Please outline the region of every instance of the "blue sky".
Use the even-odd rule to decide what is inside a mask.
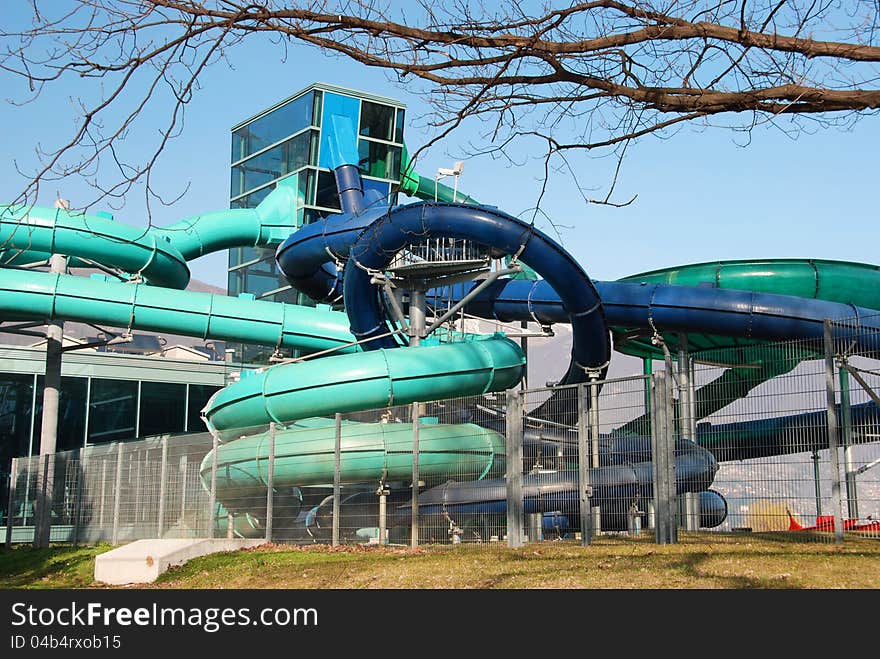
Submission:
[[[585,204],[566,173],[555,173],[541,208],[559,229],[558,235],[543,217],[537,223],[557,237],[594,279],[613,279],[645,270],[685,263],[727,259],[807,257],[878,263],[877,182],[876,154],[880,143],[880,118],[866,116],[849,131],[831,128],[793,140],[774,127],[756,128],[747,147],[739,146],[745,137],[723,129],[685,127],[670,139],[645,138],[630,147],[614,197],[621,200],[637,194],[637,201],[624,209]],[[161,226],[198,213],[228,207],[230,127],[317,80],[395,97],[408,104],[407,143],[412,151],[427,139],[418,126],[427,109],[422,96],[388,82],[385,73],[302,46],[292,46],[283,62],[276,47],[255,41],[230,53],[232,68],[221,62],[208,69],[188,110],[184,131],[166,150],[155,171],[155,186],[171,198],[190,185],[184,197],[170,207],[153,206],[153,224]],[[50,87],[39,102],[17,108],[6,99],[21,97],[24,82],[0,72],[4,100],[0,112],[6,130],[0,150],[0,198],[11,201],[25,184],[15,165],[33,167],[35,143],[56,147],[72,131],[76,114],[69,96],[89,90],[79,82]],[[459,189],[512,214],[527,216],[539,196],[541,166],[535,159],[519,167],[481,156],[467,160]],[[475,128],[466,125],[431,150],[418,169],[428,177],[460,158]],[[613,160],[582,155],[573,160],[581,184],[596,187],[591,196],[602,196],[613,174]],[[192,264],[193,277],[225,288],[226,252],[202,258]],[[39,203],[50,206],[57,191],[77,204],[92,195],[81,181],[71,179],[45,185]],[[135,190],[113,211],[118,221],[136,225],[146,224],[143,194]],[[123,147],[135,153],[144,150],[155,129],[128,134]]]

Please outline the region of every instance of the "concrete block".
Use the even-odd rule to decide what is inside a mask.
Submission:
[[[96,557],[94,577],[96,581],[108,584],[117,585],[153,582],[170,567],[180,565],[193,558],[217,552],[232,551],[264,544],[265,539],[225,539],[191,538],[189,539],[143,539],[116,548]]]

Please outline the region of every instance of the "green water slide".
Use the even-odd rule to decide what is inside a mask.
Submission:
[[[868,264],[815,259],[762,259],[707,262],[660,269],[628,276],[618,281],[653,283],[686,286],[700,286],[778,294],[843,303],[871,309],[880,309],[880,267]],[[732,365],[740,364],[751,365],[761,353],[753,347],[765,345],[760,342],[717,335],[690,333],[686,335],[690,353],[711,352],[712,360]],[[615,346],[618,351],[635,356],[661,359],[665,356],[661,348],[651,342],[651,333],[632,328],[616,327],[611,329],[615,337]],[[675,352],[679,349],[679,334],[667,334],[662,337],[670,351]]]
[[[0,313],[4,319],[49,321],[64,320],[85,322],[204,338],[297,348],[313,351],[335,349],[345,352],[355,352],[347,316],[323,306],[314,308],[212,294],[153,287],[142,284],[114,282],[101,279],[3,268],[0,272]]]
[[[870,309],[880,309],[880,267],[868,264],[815,259],[761,259],[707,262],[660,269],[632,275],[619,281],[744,290],[760,293],[778,294],[843,303]],[[768,380],[794,370],[802,361],[819,358],[820,354],[805,345],[794,344],[782,346],[736,337],[698,333],[687,333],[686,338],[688,352],[699,361],[728,367],[722,375],[695,391],[695,418],[702,419],[722,409]],[[652,341],[652,333],[638,328],[612,327],[616,351],[642,358],[663,359],[665,354],[661,346]],[[681,347],[681,334],[663,333],[663,342],[672,355],[676,356]],[[638,419],[620,430],[640,431],[644,426],[644,419]]]
[[[117,269],[143,279],[147,284],[183,290],[189,282],[190,272],[186,262],[215,251],[241,246],[269,246],[281,243],[296,227],[298,192],[294,181],[286,179],[254,209],[231,209],[208,213],[186,219],[166,228],[136,227],[116,222],[111,215],[75,213],[64,209],[17,205],[0,206],[0,264],[11,265],[43,261],[53,253],[74,257],[71,266],[88,266],[93,263]]]
[[[459,480],[476,480],[503,475],[505,448],[504,436],[474,424],[441,424],[421,423],[419,430],[419,477],[427,482],[447,479],[452,469]],[[342,423],[341,430],[340,457],[340,480],[345,484],[376,483],[383,475],[390,481],[409,481],[412,476],[413,430],[412,423]],[[335,426],[332,421],[316,427],[308,426],[326,419],[310,419],[303,423],[295,423],[275,433],[273,482],[276,488],[291,487],[326,486],[333,483]],[[265,504],[270,448],[269,432],[259,432],[218,447],[217,491],[231,493],[227,507],[247,499],[261,499]],[[205,482],[210,481],[213,457],[209,454],[201,464],[201,476]]]

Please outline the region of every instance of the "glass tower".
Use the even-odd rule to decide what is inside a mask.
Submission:
[[[341,140],[357,143],[340,145],[348,153],[356,152],[365,190],[374,189],[394,205],[400,178],[405,107],[400,101],[322,83],[316,83],[232,128],[230,207],[251,208],[259,204],[282,179],[299,190],[296,227],[340,211],[333,169],[336,164],[333,151]],[[273,248],[240,247],[229,250],[228,295],[251,295],[259,299],[314,306],[313,301],[291,287],[276,267]],[[236,347],[236,360],[264,362],[275,348]],[[356,131],[342,130],[348,126],[358,127]]]

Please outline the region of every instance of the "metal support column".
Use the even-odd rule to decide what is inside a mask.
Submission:
[[[826,389],[827,427],[831,468],[832,500],[832,511],[834,519],[836,543],[843,543],[843,528],[839,455],[839,430],[836,406],[834,367],[835,350],[830,319],[825,319],[824,326],[825,369]]]
[[[523,450],[522,446],[523,438],[523,393],[518,389],[507,390],[506,397],[507,406],[506,415],[506,457],[507,541],[509,547],[514,548],[523,546],[523,479],[522,472]]]
[[[387,527],[387,497],[390,493],[386,483],[386,471],[383,469],[383,474],[376,492],[379,498],[379,510],[378,514],[379,534],[379,545],[386,545],[388,540]]]
[[[840,390],[841,438],[844,451],[844,472],[848,519],[858,519],[859,515],[856,468],[853,452],[851,408],[849,373],[843,363],[838,371]]]
[[[53,500],[54,470],[54,457],[57,445],[58,416],[61,381],[63,334],[63,322],[51,321],[47,323],[46,340],[46,356],[43,397],[42,420],[40,439],[40,456],[52,455],[52,459],[41,459],[41,465],[46,467],[38,470],[38,476],[35,503],[35,529],[33,541],[34,547],[48,547],[51,533],[51,512]],[[53,254],[50,258],[50,273],[63,274],[67,268],[67,256]]]
[[[273,531],[274,503],[274,485],[276,425],[274,421],[269,423],[269,450],[266,486],[267,484],[266,505],[265,536],[267,542],[271,542]]]
[[[335,413],[334,468],[333,493],[332,539],[332,546],[338,546],[340,541],[339,534],[340,499],[341,495],[341,424],[342,418],[340,413]]]
[[[590,451],[588,441],[588,434],[590,430],[589,405],[587,397],[588,393],[584,384],[579,383],[577,393],[578,415],[578,462],[579,484],[579,502],[581,545],[586,546],[591,545],[592,533],[592,512],[590,501],[592,494],[592,487],[590,481]]]
[[[409,317],[410,321],[409,330],[409,346],[416,346],[420,345],[421,339],[425,332],[426,327],[425,304],[425,290],[415,289],[410,291]]]
[[[411,510],[411,548],[417,548],[419,543],[419,488],[420,480],[419,459],[420,409],[419,403],[414,402],[411,406],[412,436],[413,437],[412,458],[412,487]]]
[[[674,415],[672,409],[672,396],[671,377],[665,372],[658,372],[652,376],[652,401],[653,405],[652,418],[652,447],[654,504],[654,513],[655,537],[657,544],[676,544],[678,540],[677,534],[674,462]]]

